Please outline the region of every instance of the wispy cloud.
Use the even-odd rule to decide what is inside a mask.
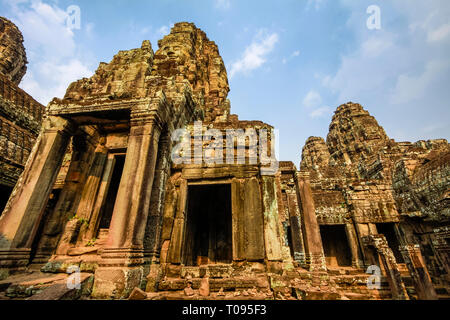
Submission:
[[[168,25],[164,25],[160,27],[157,31],[158,36],[164,36],[168,34],[169,34],[171,29],[174,25],[175,24],[171,23]]]
[[[316,107],[322,103],[322,99],[320,95],[317,91],[313,90],[312,90],[307,93],[303,100],[303,105],[308,108],[311,108]]]
[[[231,1],[229,0],[215,0],[215,7],[221,9],[229,9],[231,5]]]
[[[423,96],[428,90],[432,82],[437,78],[444,73],[448,73],[450,69],[450,61],[431,61],[426,64],[424,71],[420,75],[413,76],[406,74],[401,74],[398,78],[393,92],[391,95],[391,103],[396,104],[401,104],[413,101]]]
[[[308,0],[307,6],[306,7],[307,9],[314,8],[315,10],[319,10],[323,5],[325,1],[326,0]]]
[[[319,118],[324,117],[329,118],[332,112],[332,109],[328,107],[324,106],[324,107],[317,108],[317,109],[313,111],[308,115],[312,118]]]
[[[20,86],[41,103],[46,104],[55,96],[62,97],[70,83],[84,77],[89,76],[93,73],[86,58],[87,54],[76,44],[74,32],[78,32],[67,27],[66,21],[67,17],[66,11],[55,4],[51,5],[38,0],[30,1],[24,0],[9,3],[10,17],[18,26],[23,33],[27,55],[29,61],[28,70]],[[83,27],[88,34],[92,36],[93,24],[86,22]]]
[[[302,102],[304,107],[306,107],[309,111],[309,116],[312,118],[318,118],[327,117],[331,114],[332,110],[331,108],[322,104],[323,100],[321,96],[318,92],[314,90],[310,90],[306,95],[303,100]]]
[[[264,30],[260,30],[255,37],[252,42],[245,50],[240,59],[231,64],[230,78],[239,73],[248,73],[253,70],[257,69],[263,65],[267,61],[267,57],[273,50],[275,46],[279,39],[278,33],[268,33]]]
[[[371,112],[376,109],[381,121],[384,121],[387,131],[393,133],[393,138],[400,139],[396,135],[396,126],[405,126],[402,135],[409,135],[411,140],[424,138],[420,134],[421,130],[415,129],[425,115],[430,122],[448,114],[448,93],[444,85],[450,81],[450,60],[448,54],[450,47],[450,25],[448,18],[450,11],[450,1],[436,0],[431,2],[395,0],[386,4],[381,11],[382,29],[375,31],[366,29],[360,13],[371,1],[358,2],[341,0],[341,4],[350,9],[351,15],[345,26],[354,34],[355,39],[354,48],[343,55],[336,72],[322,78],[322,85],[336,95],[336,105],[350,101],[356,101],[371,106]],[[439,127],[435,133],[445,135],[445,127]],[[431,106],[435,111],[429,115],[425,110]],[[396,21],[403,21],[392,25],[391,21],[393,16],[397,17]],[[408,110],[408,117],[401,117],[406,110]],[[393,118],[401,119],[405,123],[401,124]]]
[[[291,59],[299,56],[300,55],[300,51],[298,50],[294,51],[288,58],[284,58],[282,59],[282,63],[285,64]]]
[[[443,40],[448,39],[448,38],[450,34],[450,23],[445,23],[436,29],[432,30],[431,29],[428,33],[427,40],[430,42],[438,42]]]

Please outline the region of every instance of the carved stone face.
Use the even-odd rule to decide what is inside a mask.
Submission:
[[[21,32],[12,22],[4,18],[0,17],[0,72],[6,76],[12,81],[17,84],[19,84],[26,71],[26,66],[27,62],[25,50],[23,43],[23,38]]]

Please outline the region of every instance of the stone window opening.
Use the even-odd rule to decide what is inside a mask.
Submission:
[[[183,263],[187,266],[196,266],[221,263],[228,264],[232,262],[232,231],[231,188],[231,184],[214,184],[210,185],[189,185],[188,190],[187,209],[183,257]]]

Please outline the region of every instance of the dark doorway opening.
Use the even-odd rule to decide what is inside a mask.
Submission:
[[[347,237],[344,225],[320,225],[320,231],[322,240],[327,266],[351,266],[351,251],[349,246]]]
[[[291,226],[287,226],[285,230],[287,237],[286,235],[287,244],[290,250],[291,257],[295,258],[295,253],[293,245],[292,236],[292,230]]]
[[[102,210],[100,223],[99,224],[99,229],[109,229],[116,199],[121,179],[123,171],[125,160],[125,155],[115,155],[115,162],[112,175],[110,184],[109,186],[105,204]]]
[[[402,255],[399,249],[399,243],[394,227],[394,223],[377,223],[376,226],[378,233],[384,235],[387,241],[389,246],[393,252],[394,255],[398,263],[404,263],[404,260]]]
[[[33,262],[37,254],[39,244],[41,239],[43,235],[44,229],[56,206],[60,197],[62,189],[53,189],[51,193],[42,217],[37,231],[33,241],[31,249],[29,263]],[[42,250],[44,248],[41,248],[41,252]],[[42,255],[42,252],[39,254]]]
[[[13,188],[8,186],[2,185],[0,185],[0,216],[1,216],[6,205],[13,190]]]
[[[231,185],[227,184],[218,184],[216,185],[203,185],[189,186],[188,191],[188,198],[186,228],[184,248],[183,256],[185,265],[192,266],[207,264],[224,263],[232,263],[232,226],[231,203]]]

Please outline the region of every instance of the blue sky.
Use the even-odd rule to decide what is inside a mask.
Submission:
[[[228,70],[232,113],[237,113],[242,120],[261,120],[271,124],[280,131],[280,160],[293,160],[298,167],[304,142],[310,135],[326,137],[333,110],[341,104],[351,101],[360,103],[379,121],[390,137],[400,141],[414,141],[432,138],[450,138],[450,0],[282,0],[278,1],[230,0],[115,0],[65,1],[43,0],[0,0],[0,14],[15,22],[23,33],[29,62],[28,71],[20,86],[45,105],[55,96],[62,97],[68,85],[79,78],[92,76],[100,61],[109,62],[117,51],[139,47],[143,39],[150,40],[156,52],[158,40],[169,32],[171,24],[181,21],[193,22],[217,43]],[[66,21],[66,9],[71,5],[78,5],[81,11],[80,29],[68,29]],[[370,15],[366,10],[372,4],[380,7],[381,29],[369,30],[365,24]]]

